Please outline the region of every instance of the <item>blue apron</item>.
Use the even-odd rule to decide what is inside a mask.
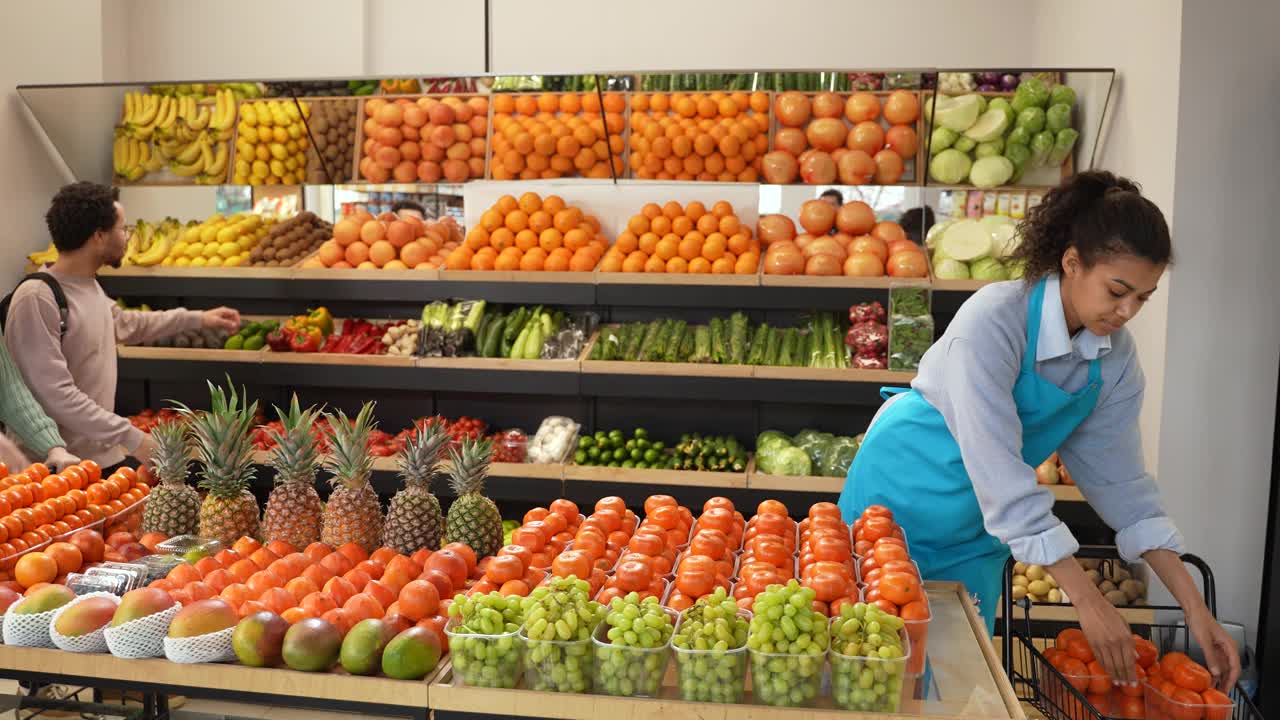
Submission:
[[[867,506],[878,503],[891,509],[906,535],[913,558],[919,565],[925,579],[959,581],[977,597],[989,631],[993,631],[1004,565],[1011,553],[1007,545],[985,531],[982,512],[956,442],[941,414],[916,391],[885,388],[881,396],[899,395],[871,426],[848,474],[839,504],[844,521],[853,522]],[[1027,344],[1012,393],[1022,427],[1022,460],[1033,467],[1045,461],[1092,412],[1101,393],[1100,360],[1090,361],[1086,386],[1071,394],[1039,376],[1034,369],[1046,281],[1035,284],[1028,300]]]

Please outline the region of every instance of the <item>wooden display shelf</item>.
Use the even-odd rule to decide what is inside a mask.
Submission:
[[[834,707],[828,694],[819,698],[815,708],[783,708],[755,704],[749,683],[744,704],[719,704],[688,702],[679,699],[674,659],[669,664],[660,695],[653,698],[631,698],[589,694],[565,694],[516,689],[495,689],[465,686],[455,677],[451,664],[437,674],[430,687],[433,712],[439,720],[464,716],[525,717],[555,718],[567,720],[595,720],[606,717],[640,720],[663,718],[667,720],[791,720],[901,717],[909,715],[926,715],[981,720],[1025,720],[1025,715],[1002,669],[983,622],[960,584],[945,582],[926,582],[933,615],[929,630],[928,655],[932,682],[915,682],[896,715],[848,712]]]
[[[765,366],[752,366],[754,378],[766,380],[793,380],[802,381],[866,383],[907,386],[917,375],[914,371],[868,370],[849,368],[820,368]]]
[[[135,689],[154,690],[165,693],[199,695],[201,690],[220,693],[232,690],[246,697],[276,699],[288,707],[290,699],[307,700],[304,704],[329,703],[349,709],[365,706],[399,707],[424,714],[429,705],[429,683],[446,669],[443,665],[422,682],[396,680],[380,677],[354,676],[342,673],[307,673],[286,669],[256,668],[235,664],[204,664],[197,666],[175,663],[165,659],[122,659],[106,654],[81,654],[52,649],[6,646],[0,657],[0,674],[11,672],[36,674],[53,682],[63,682],[58,678],[82,678],[88,681],[103,680],[127,684]],[[67,682],[73,685],[82,685],[86,682]]]
[[[748,473],[654,469],[615,468],[604,466],[582,466],[571,464],[564,466],[564,480],[647,485],[666,485],[692,487],[733,489],[745,489],[748,485]]]
[[[594,282],[598,285],[671,285],[721,287],[753,287],[761,285],[759,273],[745,274],[710,274],[664,273],[602,272],[597,271]]]
[[[974,292],[996,281],[975,280],[971,279],[945,280],[934,277],[931,286],[934,291],[949,292]]]
[[[893,287],[930,287],[930,278],[865,277],[791,275],[760,274],[760,285],[767,287],[813,288],[837,288],[887,290]]]
[[[754,461],[747,478],[747,488],[754,490],[763,490],[789,492],[808,492],[838,495],[842,492],[846,481],[846,477],[802,476],[780,476],[761,473],[754,471]]]
[[[1033,622],[1041,621],[1079,623],[1079,613],[1072,604],[1050,604],[1034,603],[1031,609],[1031,618]],[[1133,606],[1115,608],[1129,625],[1153,625],[1156,621],[1156,611],[1149,607]],[[1019,610],[1014,613],[1014,623],[1024,622],[1025,614]],[[997,619],[1003,619],[1004,602],[997,606]]]
[[[413,357],[415,367],[484,371],[510,371],[576,373],[580,370],[578,360],[556,360],[466,357]]]
[[[213,360],[230,363],[264,363],[263,356],[268,354],[262,350],[249,351],[243,350],[228,350],[208,348],[184,348],[117,345],[117,358],[127,360],[192,361],[209,361]]]

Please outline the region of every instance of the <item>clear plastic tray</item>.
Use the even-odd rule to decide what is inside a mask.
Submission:
[[[524,645],[518,639],[519,630],[497,635],[488,635],[458,632],[457,628],[461,623],[459,618],[454,617],[449,620],[445,627],[455,675],[467,686],[510,689],[516,687],[521,677]]]
[[[621,647],[608,643],[607,634],[610,628],[607,622],[603,622],[596,628],[592,638],[595,654],[595,671],[594,680],[596,692],[601,694],[630,697],[656,697],[660,692],[671,652],[670,637],[663,646],[656,648]],[[673,623],[678,622],[680,615],[671,609],[664,608]]]
[[[525,688],[536,691],[574,693],[586,693],[592,690],[594,657],[592,637],[578,641],[560,641],[534,640],[525,636],[523,628],[517,636],[524,649],[525,673]]]
[[[526,461],[532,463],[547,464],[564,463],[571,457],[577,448],[581,425],[570,418],[559,416],[549,416],[543,420],[535,434],[529,438],[529,442],[526,451]],[[569,424],[573,427],[562,449],[558,453],[549,444],[548,435],[551,425],[556,423]]]
[[[744,697],[747,666],[747,648],[745,644],[740,647],[723,651],[684,649],[672,646],[675,655],[678,686],[681,699],[686,701],[718,703],[741,703]],[[741,609],[737,616],[749,620],[752,613]],[[686,615],[682,613],[676,627],[677,633]]]
[[[765,653],[750,649],[753,694],[758,703],[786,707],[811,707],[820,692],[826,661],[826,652],[811,654],[793,654]]]
[[[831,691],[833,700],[838,707],[852,711],[898,712],[903,698],[904,687],[910,687],[903,682],[911,652],[910,640],[905,629],[899,631],[905,654],[899,658],[887,659],[874,656],[853,656],[842,654],[836,650],[836,640],[832,638],[829,653],[831,668]]]
[[[926,605],[929,610],[929,616],[921,620],[904,620],[906,632],[910,642],[911,652],[907,665],[907,673],[911,675],[923,675],[927,653],[929,627],[932,617],[932,608],[929,602],[927,593],[923,593]]]
[[[1145,717],[1154,720],[1158,718],[1203,718],[1207,720],[1233,717],[1235,708],[1233,704],[1194,704],[1182,702],[1165,695],[1148,682],[1143,682]]]
[[[147,568],[148,572],[147,582],[149,582],[163,578],[167,575],[170,570],[184,562],[180,557],[170,553],[143,556],[138,561]]]
[[[157,544],[156,549],[157,553],[171,553],[185,560],[193,562],[201,558],[216,554],[223,547],[217,539],[206,539],[191,535],[179,535]]]

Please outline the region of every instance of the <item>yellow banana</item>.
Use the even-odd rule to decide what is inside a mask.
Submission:
[[[123,176],[125,171],[125,163],[128,144],[130,140],[124,137],[118,136],[113,140],[113,171],[118,175]]]
[[[197,104],[195,98],[192,96],[186,96],[185,99],[186,111],[183,116],[183,121],[189,126],[193,123],[197,113]]]
[[[211,163],[206,166],[204,173],[204,177],[213,182],[210,184],[219,184],[225,180],[229,154],[227,143],[219,143],[215,154]]]
[[[168,96],[164,96],[165,111],[162,115],[162,120],[158,123],[158,127],[165,129],[172,128],[176,120],[178,108],[178,101]]]
[[[134,118],[134,124],[139,127],[148,125],[153,123],[159,110],[159,100],[158,96],[147,94],[145,95],[140,95],[136,103],[140,102],[141,106]]]
[[[164,167],[165,161],[165,157],[159,149],[147,143],[149,147],[150,157],[146,165],[146,172],[154,172],[159,170]]]
[[[120,125],[127,125],[132,122],[132,118],[135,112],[135,108],[134,93],[131,91],[127,91],[124,97],[123,110]]]
[[[200,140],[205,137],[203,133],[172,157],[177,162],[185,165],[192,163],[200,153]]]
[[[215,139],[219,141],[226,141],[230,140],[234,133],[234,129],[230,127],[218,130],[215,132]]]
[[[207,161],[211,159],[211,154],[206,153],[208,138],[203,138],[197,142],[201,145],[202,149],[196,160],[189,164],[182,164],[175,162],[170,162],[170,168],[173,173],[180,177],[194,177],[204,170],[207,164]]]
[[[192,118],[188,120],[188,123],[193,130],[202,130],[209,126],[210,120],[212,115],[208,105],[200,105]]]
[[[151,266],[160,263],[169,253],[172,247],[172,235],[169,233],[161,233],[157,232],[155,239],[150,248],[134,257],[133,260],[138,266]]]
[[[138,147],[138,156],[137,165],[142,168],[145,175],[146,168],[151,162],[152,149],[148,142],[137,140],[132,141]]]

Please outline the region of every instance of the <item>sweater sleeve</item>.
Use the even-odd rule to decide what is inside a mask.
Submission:
[[[202,326],[202,315],[200,311],[181,308],[162,311],[147,311],[125,310],[112,303],[111,308],[117,342],[123,344],[137,344],[172,336],[184,331],[198,329]]]
[[[2,341],[0,341],[0,420],[17,435],[25,447],[42,457],[46,456],[54,447],[64,447],[65,443],[58,431],[57,425],[44,411],[32,395]]]
[[[104,408],[77,387],[62,350],[59,326],[59,311],[50,291],[13,296],[7,322],[5,340],[14,362],[35,398],[59,427],[69,430],[69,434],[109,446],[119,445],[131,451],[142,442],[145,434],[126,419]]]

